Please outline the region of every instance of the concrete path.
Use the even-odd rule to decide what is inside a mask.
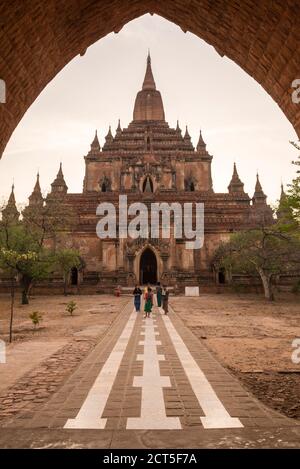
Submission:
[[[134,313],[131,300],[118,319],[65,383],[47,402],[33,412],[24,413],[3,424],[0,430],[0,447],[87,447],[120,448],[257,447],[300,447],[300,426],[293,421],[265,407],[246,391],[215,359],[206,348],[182,322],[171,309],[167,317],[160,308],[154,307],[151,318],[144,318],[142,313]],[[14,432],[13,442],[9,437],[10,432]]]

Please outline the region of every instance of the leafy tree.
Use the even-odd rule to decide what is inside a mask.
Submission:
[[[3,270],[8,271],[14,270],[22,287],[22,304],[28,304],[30,291],[33,285],[38,280],[47,279],[53,270],[54,258],[53,252],[45,247],[40,243],[40,239],[37,235],[36,231],[28,230],[24,223],[2,223],[0,227],[0,245],[2,252],[1,266]],[[14,262],[11,261],[13,257]]]
[[[56,264],[58,269],[63,276],[64,286],[64,295],[68,294],[67,293],[67,286],[68,278],[72,268],[76,267],[76,269],[80,267],[82,263],[78,251],[74,249],[61,249],[56,252]]]
[[[15,297],[16,277],[19,272],[19,265],[29,262],[33,262],[36,256],[35,252],[29,251],[20,253],[15,250],[5,248],[0,246],[0,268],[6,272],[9,276],[11,280],[11,300],[10,313],[9,336],[9,342],[12,343],[13,331],[14,305],[15,301]]]
[[[219,267],[223,267],[228,271],[235,273],[244,273],[253,276],[259,276],[263,286],[265,298],[269,300],[274,300],[273,287],[275,277],[281,274],[296,273],[300,273],[300,241],[294,233],[288,233],[281,230],[279,226],[275,225],[271,227],[264,227],[239,233],[233,235],[228,243],[222,243],[215,253],[214,263]]]
[[[36,281],[46,279],[53,273],[57,264],[56,256],[60,253],[57,247],[58,238],[64,233],[72,231],[76,218],[73,210],[65,205],[62,201],[58,201],[51,198],[46,205],[34,207],[30,206],[26,207],[23,213],[23,217],[21,221],[17,221],[14,219],[3,219],[0,224],[0,247],[20,254],[35,253],[34,257],[29,257],[25,259],[20,259],[15,266],[18,278],[22,287],[22,304],[28,304],[30,291]],[[11,269],[4,262],[4,270]]]

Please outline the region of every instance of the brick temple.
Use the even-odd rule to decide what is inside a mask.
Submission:
[[[226,282],[225,273],[215,269],[212,260],[220,242],[228,239],[231,233],[255,227],[262,223],[272,223],[273,217],[258,177],[252,199],[245,191],[235,164],[227,193],[214,193],[211,172],[212,156],[208,152],[201,132],[195,149],[187,128],[183,134],[178,123],[176,128],[171,128],[166,120],[161,93],[157,90],[151,67],[151,58],[148,54],[145,76],[142,87],[135,99],[132,122],[125,128],[121,129],[120,120],[114,136],[110,127],[102,148],[96,132],[90,150],[85,157],[85,173],[82,193],[69,193],[61,165],[51,191],[44,202],[38,179],[29,200],[29,208],[48,202],[54,197],[58,197],[75,210],[77,218],[76,229],[67,237],[66,246],[78,248],[84,261],[84,268],[78,271],[73,268],[70,284],[85,286],[96,291],[109,291],[118,285],[129,286],[161,281],[181,291],[187,285],[194,286]],[[96,232],[96,226],[99,219],[96,215],[96,209],[100,202],[112,202],[117,207],[120,193],[128,196],[128,203],[143,202],[148,206],[153,202],[180,202],[203,202],[205,209],[205,236],[203,248],[195,250],[187,249],[184,239],[175,239],[171,231],[171,239],[98,239]],[[14,204],[11,194],[9,205],[11,210]]]

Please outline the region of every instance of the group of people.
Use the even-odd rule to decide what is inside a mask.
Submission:
[[[134,304],[136,312],[140,312],[141,306],[141,299],[142,293],[144,298],[144,306],[145,318],[150,316],[154,302],[153,299],[154,298],[153,291],[150,285],[146,286],[143,293],[139,285],[135,285],[133,293],[134,299]],[[168,306],[169,292],[165,285],[161,286],[160,282],[158,282],[156,288],[157,307],[162,307],[165,314],[168,314]]]

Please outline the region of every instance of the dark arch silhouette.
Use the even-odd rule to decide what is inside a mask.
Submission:
[[[300,18],[295,9],[295,2],[268,2],[266,15],[266,3],[249,0],[245,2],[213,2],[209,0],[195,0],[191,9],[189,2],[182,0],[166,0],[162,2],[150,0],[137,1],[123,0],[114,0],[113,4],[110,0],[95,1],[85,0],[69,2],[39,0],[28,2],[13,11],[12,2],[0,0],[0,8],[2,24],[0,31],[0,57],[4,58],[2,65],[0,78],[5,80],[7,89],[6,104],[0,106],[0,155],[1,155],[13,131],[24,114],[47,84],[78,54],[84,55],[88,47],[111,32],[117,33],[126,23],[147,13],[156,14],[176,24],[185,32],[189,31],[213,46],[220,56],[226,56],[232,60],[259,83],[281,108],[300,137],[300,107],[292,101],[292,82],[297,78],[300,67],[300,42],[299,38]],[[34,18],[35,28],[31,28],[31,22],[27,19]],[[13,42],[14,46],[8,52],[7,44]],[[30,55],[27,39],[30,35]],[[44,31],[43,39],[39,40],[41,31]],[[16,20],[18,25],[16,32]]]
[[[150,248],[146,248],[142,254],[140,260],[140,282],[141,284],[145,284],[149,283],[152,284],[156,284],[158,279],[157,272],[157,261],[155,253]]]

